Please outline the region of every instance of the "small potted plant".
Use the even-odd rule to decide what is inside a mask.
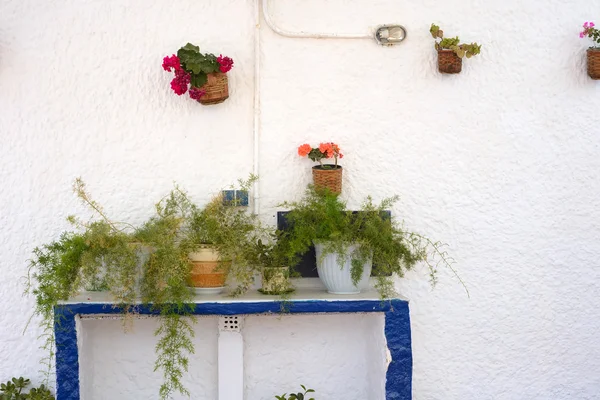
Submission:
[[[436,38],[435,47],[438,53],[438,68],[440,73],[454,74],[462,72],[462,59],[465,57],[470,58],[476,55],[480,54],[481,46],[476,43],[466,44],[460,44],[460,41],[458,37],[452,38],[444,38],[444,34],[440,27],[432,23],[430,30],[432,36],[435,40]],[[438,43],[437,39],[441,39]]]
[[[357,294],[369,287],[369,279],[373,264],[377,265],[376,286],[382,298],[388,298],[395,294],[392,277],[394,274],[401,277],[418,263],[422,261],[428,266],[432,281],[434,284],[438,265],[448,266],[453,272],[452,261],[442,249],[440,243],[434,242],[422,235],[405,230],[399,222],[389,214],[389,210],[398,199],[398,196],[387,198],[375,205],[369,196],[357,213],[346,209],[346,203],[330,192],[309,187],[300,201],[283,203],[282,206],[291,209],[286,217],[290,224],[288,256],[292,257],[307,252],[312,244],[315,248],[318,276],[331,294]]]
[[[188,239],[195,248],[189,255],[191,261],[193,265],[191,274],[193,283],[198,292],[215,293],[223,290],[227,277],[231,277],[235,282],[235,287],[231,295],[238,295],[246,291],[253,282],[255,272],[251,257],[252,248],[258,237],[263,235],[262,227],[256,214],[249,212],[247,208],[239,206],[240,198],[232,201],[224,201],[222,191],[203,208],[194,207],[190,213],[188,225],[189,229]],[[248,192],[253,183],[257,180],[256,176],[251,175],[249,179],[239,181],[241,192]]]
[[[190,98],[199,102],[204,105],[208,105],[221,103],[229,97],[227,72],[231,70],[233,66],[233,61],[230,57],[225,57],[221,55],[218,57],[210,53],[201,53],[198,46],[189,43],[178,50],[177,55],[164,57],[162,66],[164,70],[169,72],[173,71],[175,76],[171,83],[171,88],[179,97],[189,91]]]
[[[600,79],[600,30],[598,30],[593,22],[585,22],[583,26],[583,30],[580,34],[580,38],[588,37],[594,41],[595,46],[590,47],[587,51],[587,70],[588,74],[592,79],[596,80]]]
[[[332,142],[320,143],[318,147],[314,148],[308,144],[299,145],[298,152],[299,156],[303,157],[307,157],[314,162],[319,162],[319,165],[313,166],[312,170],[314,186],[319,189],[327,188],[332,192],[336,194],[340,194],[342,190],[342,166],[338,165],[338,159],[344,158],[338,145]],[[334,158],[334,164],[323,164],[323,159],[330,159]]]
[[[289,258],[287,254],[288,246],[287,239],[282,232],[277,231],[276,233],[272,233],[264,242],[261,237],[254,245],[254,263],[261,268],[262,283],[262,287],[258,292],[268,295],[280,295],[289,293],[294,290],[291,285],[290,278]]]
[[[303,392],[293,393],[289,394],[285,393],[283,395],[279,396],[275,396],[275,400],[315,400],[315,398],[313,397],[308,397],[310,392],[311,393],[315,393],[315,390],[311,389],[307,389],[304,385],[301,385]]]

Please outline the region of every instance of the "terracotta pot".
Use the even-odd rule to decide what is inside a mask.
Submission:
[[[221,261],[219,251],[210,247],[203,247],[193,253],[189,253],[189,258],[192,265],[189,281],[190,286],[197,288],[224,288],[227,275],[227,269],[231,262]]]
[[[462,58],[458,57],[453,50],[442,49],[444,50],[438,50],[438,68],[440,73],[453,74],[460,73],[462,69]]]
[[[264,294],[280,294],[288,292],[291,288],[291,283],[289,279],[290,274],[288,267],[269,267],[262,269],[262,288],[261,292]]]
[[[325,169],[319,165],[312,168],[314,185],[316,189],[322,189],[327,188],[332,192],[338,194],[342,193],[342,174],[343,168],[338,165],[336,169],[334,165],[324,165],[332,169]]]
[[[219,72],[207,74],[207,83],[200,88],[201,89],[207,92],[197,101],[204,105],[209,105],[218,104],[223,102],[229,97],[228,86],[228,80],[227,75]]]
[[[595,80],[600,80],[600,49],[591,48],[587,50],[587,70],[589,77]]]

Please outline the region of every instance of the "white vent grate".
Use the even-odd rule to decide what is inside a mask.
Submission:
[[[242,317],[236,316],[219,316],[219,330],[221,331],[236,332],[240,332],[242,320]]]

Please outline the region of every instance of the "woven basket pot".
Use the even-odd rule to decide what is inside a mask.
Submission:
[[[199,249],[198,251],[189,254],[189,258],[192,265],[189,280],[189,285],[196,288],[215,288],[224,287],[227,275],[227,269],[231,262],[226,262],[220,261],[220,254],[216,249],[208,247]]]
[[[207,83],[200,88],[207,92],[197,101],[204,105],[209,105],[218,104],[223,102],[229,97],[228,86],[228,80],[227,75],[219,72],[207,74]]]
[[[456,74],[461,72],[462,68],[462,59],[455,54],[453,50],[438,50],[438,68],[440,73],[452,74]]]
[[[324,165],[332,169],[324,169],[319,165],[312,168],[314,185],[316,189],[321,189],[328,188],[332,193],[340,194],[342,190],[342,174],[343,168],[338,165],[336,169],[334,165]]]
[[[588,74],[592,79],[596,80],[600,80],[600,49],[595,49],[591,48],[587,50],[587,68]]]

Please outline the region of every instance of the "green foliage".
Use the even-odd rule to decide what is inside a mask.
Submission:
[[[289,245],[290,247],[289,236],[285,232],[279,231],[274,232],[269,232],[265,237],[259,238],[253,243],[253,251],[249,253],[249,260],[252,265],[256,265],[263,268],[278,268],[288,266],[290,261],[289,255]]]
[[[12,380],[5,383],[0,384],[0,400],[54,400],[55,398],[49,389],[42,384],[40,387],[30,389],[29,393],[24,393],[25,388],[30,385],[30,380],[22,378],[14,378],[13,376]]]
[[[257,266],[253,261],[255,257],[255,243],[268,232],[260,223],[258,216],[248,211],[247,207],[240,207],[235,202],[227,204],[223,201],[223,197],[221,193],[213,198],[204,208],[194,208],[189,217],[189,232],[188,239],[192,244],[192,246],[209,245],[219,251],[222,262],[231,262],[228,273],[235,283],[232,293],[233,297],[245,293],[253,282]],[[249,179],[237,181],[243,191],[248,191],[253,183],[259,178],[251,175]]]
[[[311,389],[307,389],[304,385],[301,385],[303,392],[293,393],[289,394],[291,395],[284,394],[280,396],[276,396],[274,397],[278,400],[315,400],[315,398],[313,397],[308,398],[308,394],[311,393],[315,393],[315,390]]]
[[[299,254],[305,253],[313,243],[324,244],[324,255],[335,253],[343,256],[337,258],[342,266],[349,257],[351,261],[351,274],[355,285],[361,277],[364,264],[372,257],[373,262],[377,267],[377,288],[383,298],[388,298],[395,294],[392,278],[385,275],[394,274],[401,276],[421,261],[425,262],[429,269],[432,285],[436,284],[438,264],[442,264],[454,271],[452,266],[453,260],[442,249],[443,245],[419,234],[404,230],[387,212],[398,200],[397,196],[384,199],[376,205],[370,196],[363,203],[360,212],[354,213],[346,209],[346,204],[335,194],[327,190],[320,191],[310,185],[301,201],[284,203],[283,207],[292,208],[287,217],[292,226],[289,241],[288,257],[296,261]],[[350,245],[358,245],[353,254],[348,254]]]
[[[163,371],[164,381],[160,388],[160,399],[168,399],[175,391],[188,396],[190,394],[181,383],[181,378],[188,369],[188,354],[194,353],[193,339],[194,335],[192,324],[195,320],[191,314],[194,306],[192,292],[187,283],[191,267],[188,257],[189,252],[193,249],[191,243],[187,240],[186,221],[196,207],[182,190],[176,187],[171,193],[155,205],[155,214],[135,232],[135,238],[148,249],[148,254],[143,263],[143,275],[141,289],[142,301],[151,304],[152,309],[159,312],[161,316],[161,323],[154,334],[160,338],[156,346],[157,358],[154,369]]]
[[[215,55],[210,53],[200,53],[199,47],[189,43],[178,50],[177,55],[183,67],[191,76],[190,86],[200,88],[207,82],[207,74],[217,72],[219,71],[219,64]]]
[[[256,237],[261,237],[265,233],[256,216],[236,204],[224,205],[221,196],[214,199],[205,208],[200,208],[191,202],[185,192],[177,187],[155,205],[155,214],[138,228],[126,223],[118,223],[109,219],[100,205],[92,199],[81,179],[77,179],[72,188],[81,201],[93,211],[97,218],[85,223],[72,216],[68,218],[75,228],[75,232],[65,232],[58,239],[35,249],[30,264],[27,291],[36,297],[35,314],[40,316],[45,339],[43,347],[48,355],[43,361],[49,379],[54,353],[54,323],[60,324],[60,320],[55,320],[54,309],[59,303],[77,295],[84,288],[106,288],[114,298],[117,305],[127,317],[135,312],[139,299],[161,315],[161,323],[155,333],[159,338],[156,348],[157,358],[154,369],[162,371],[165,378],[160,390],[161,399],[166,399],[176,392],[189,395],[180,380],[188,368],[188,355],[194,352],[193,339],[193,293],[188,284],[191,267],[188,255],[204,243],[214,245],[226,259],[233,261],[232,271],[238,282],[233,294],[243,293],[252,283],[255,267],[250,262]],[[248,180],[239,182],[243,190],[248,190],[258,177],[251,176]]]
[[[444,34],[442,30],[436,24],[431,24],[430,32],[433,38],[436,39],[435,48],[437,50],[447,49],[451,50],[461,58],[465,57],[470,58],[476,55],[480,54],[481,46],[476,43],[466,44],[461,44],[458,36],[454,38],[444,38]],[[437,39],[441,39],[438,43]]]
[[[136,281],[137,257],[135,248],[131,246],[132,238],[130,234],[125,232],[114,223],[107,219],[101,207],[90,198],[82,181],[77,179],[74,185],[74,190],[78,197],[101,216],[100,220],[84,223],[71,216],[69,220],[79,232],[65,232],[56,240],[34,249],[33,257],[30,261],[28,280],[26,291],[34,295],[36,300],[34,313],[42,318],[40,324],[43,330],[43,348],[48,356],[42,360],[45,370],[46,379],[49,379],[54,355],[54,323],[60,324],[54,317],[54,308],[58,303],[76,295],[84,287],[109,287],[118,305],[127,313],[133,311],[136,295],[135,287]]]

